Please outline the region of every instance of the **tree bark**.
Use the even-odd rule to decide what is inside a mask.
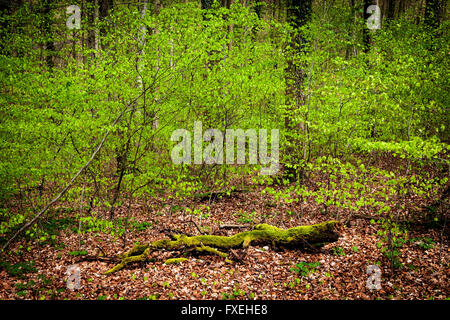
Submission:
[[[105,20],[108,16],[109,15],[109,11],[113,9],[113,1],[111,0],[100,0],[99,4],[98,19],[100,22],[104,22]],[[106,27],[102,25],[99,29],[98,35],[99,39],[99,46],[102,50],[106,50],[107,49],[105,44],[103,43],[102,45],[101,39],[106,36],[107,30],[106,32]]]
[[[363,52],[365,53],[369,52],[370,46],[370,37],[369,30],[366,25],[365,27],[364,25],[363,32]],[[363,13],[364,21],[367,22],[370,16],[370,15],[367,11],[368,7],[373,4],[371,0],[364,0],[364,4]]]
[[[46,56],[46,61],[47,65],[50,70],[54,67],[53,55],[55,50],[52,34],[52,30],[51,26],[52,20],[51,8],[51,4],[49,0],[44,1],[43,14],[44,14],[43,21],[43,30],[46,35],[49,39],[45,42]]]
[[[433,29],[437,29],[440,25],[441,18],[443,10],[445,6],[445,1],[439,0],[426,0],[425,13],[425,17],[424,21],[426,25]]]
[[[294,102],[290,109],[285,115],[284,120],[284,124],[286,129],[291,132],[302,131],[306,142],[308,139],[308,127],[306,123],[308,120],[308,113],[305,114],[305,122],[295,123],[292,118],[293,112],[305,103],[305,93],[303,89],[306,73],[307,65],[299,65],[295,60],[295,55],[301,52],[306,42],[301,34],[298,33],[292,37],[290,43],[291,57],[287,59],[287,67],[285,71],[286,87],[286,96],[290,97]],[[305,1],[295,0],[291,0],[287,12],[287,20],[293,25],[296,30],[306,24],[310,17],[312,9],[312,0]],[[293,155],[294,158],[289,161],[292,163],[297,163],[301,160],[295,155],[294,146],[302,145],[302,142],[289,136],[287,136],[290,145],[285,153]],[[292,167],[287,167],[285,171],[285,176],[291,180],[295,180],[297,173],[297,169]],[[304,158],[306,158],[306,153],[307,143],[303,143],[304,147]]]
[[[266,224],[257,224],[253,230],[241,232],[232,236],[202,235],[195,236],[175,235],[170,239],[164,239],[155,241],[145,245],[138,244],[126,253],[120,256],[121,262],[109,270],[104,274],[111,274],[123,268],[130,263],[137,262],[144,262],[150,260],[150,255],[153,251],[162,250],[177,251],[184,250],[216,254],[223,258],[228,258],[228,253],[220,250],[230,250],[236,248],[245,248],[251,245],[271,245],[276,247],[293,248],[319,248],[324,245],[335,241],[339,238],[336,229],[338,221],[333,220],[317,224],[295,227],[288,229],[283,229]]]

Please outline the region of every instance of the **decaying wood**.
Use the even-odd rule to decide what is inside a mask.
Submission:
[[[266,224],[260,224],[255,226],[253,230],[241,232],[231,236],[205,235],[192,236],[180,235],[173,235],[172,239],[164,239],[155,241],[148,244],[137,244],[126,253],[120,256],[121,262],[106,272],[105,274],[109,274],[117,271],[123,268],[130,263],[148,261],[152,252],[158,250],[181,251],[191,251],[214,254],[219,256],[228,260],[228,255],[225,251],[238,248],[246,248],[250,245],[271,245],[276,247],[297,248],[317,248],[334,241],[338,240],[338,235],[336,228],[338,221],[333,220],[317,224],[295,227],[288,229],[283,229]]]

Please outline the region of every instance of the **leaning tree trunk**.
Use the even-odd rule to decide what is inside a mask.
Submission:
[[[247,247],[251,244],[256,245],[270,245],[279,247],[298,248],[317,248],[323,246],[324,244],[336,241],[338,237],[335,227],[338,222],[333,220],[317,224],[283,229],[266,224],[257,224],[253,230],[241,232],[231,236],[201,235],[196,236],[174,235],[172,239],[164,239],[155,241],[145,245],[137,244],[129,251],[121,256],[121,262],[109,270],[104,274],[109,274],[118,271],[130,263],[135,262],[142,262],[150,260],[150,255],[153,251],[162,250],[169,250],[173,251],[182,250],[186,250],[216,254],[227,259],[228,253],[219,250],[226,250],[236,248],[243,248]]]

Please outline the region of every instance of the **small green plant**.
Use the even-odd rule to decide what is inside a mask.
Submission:
[[[223,292],[222,295],[222,300],[230,300],[234,298],[234,296],[233,295],[226,292]]]
[[[136,299],[138,300],[157,300],[159,298],[159,294],[152,294],[154,295],[150,295],[147,297],[142,297]],[[123,300],[126,298],[122,297],[120,298],[119,299],[119,300]]]
[[[37,270],[35,267],[35,262],[33,261],[20,262],[15,264],[11,264],[7,262],[0,261],[0,268],[4,268],[10,276],[18,277],[21,278],[24,274],[37,272]]]
[[[52,280],[47,278],[44,274],[40,274],[36,277],[39,278],[37,279],[41,281],[43,286],[47,286],[47,285],[51,284]]]
[[[125,231],[125,227],[126,227],[135,232],[139,232],[144,231],[153,227],[153,224],[149,222],[143,221],[145,222],[139,222],[135,220],[137,219],[132,218],[127,220],[126,218],[119,218],[114,221],[114,231],[120,235]]]
[[[414,271],[415,271],[419,268],[417,267],[413,264],[406,264],[406,266],[409,270]]]
[[[60,231],[66,229],[69,225],[73,223],[74,219],[70,218],[50,218],[38,224],[34,223],[29,229],[24,232],[25,239],[35,241],[41,244],[48,243],[55,245],[57,236]],[[29,212],[29,209],[24,210],[24,213],[12,213],[0,208],[0,234],[10,234],[16,231],[21,227],[28,216]],[[0,237],[0,243],[3,243],[7,237]]]
[[[420,247],[425,250],[428,250],[434,247],[435,243],[431,238],[427,237],[422,237],[424,238],[411,238],[409,241]]]
[[[89,253],[85,250],[75,250],[77,251],[73,251],[69,252],[69,255],[74,256],[81,256],[86,255]]]
[[[170,207],[170,212],[172,213],[176,213],[184,210],[184,207],[176,205],[174,205]]]
[[[4,234],[11,233],[19,229],[23,223],[26,218],[26,216],[20,213],[14,214],[6,209],[4,208],[0,208],[0,234]]]
[[[121,236],[121,232],[116,229],[113,221],[108,220],[97,217],[96,213],[92,212],[90,216],[80,218],[81,228],[80,233],[96,233],[105,232],[113,234],[118,232]]]
[[[240,211],[240,212],[235,215],[237,215],[240,217],[235,222],[245,224],[254,223],[254,219],[256,218],[257,214],[254,210],[252,213],[248,213]]]
[[[303,276],[306,277],[311,273],[315,272],[318,267],[320,266],[320,262],[300,262],[295,265],[295,267],[289,269],[293,272],[298,273],[299,273]]]
[[[241,289],[237,288],[235,288],[233,292],[233,295],[234,297],[245,296],[245,291]]]
[[[190,214],[198,217],[202,219],[206,219],[210,217],[210,212],[209,214],[210,207],[208,206],[202,206],[199,208],[194,208],[193,210],[189,208],[186,208],[185,211],[188,214]],[[203,212],[204,211],[206,212]]]
[[[390,219],[384,219],[384,218],[378,221],[381,228],[377,233],[380,239],[377,243],[377,247],[380,248],[382,253],[388,260],[390,264],[391,270],[397,269],[403,267],[403,265],[400,260],[400,248],[406,243],[407,239],[407,232],[399,227],[397,224]]]
[[[35,281],[31,280],[25,283],[16,283],[15,286],[18,291],[15,293],[19,296],[25,296],[30,290],[32,291],[35,289],[33,288],[35,285]]]
[[[344,249],[341,247],[334,247],[333,250],[333,254],[339,256],[344,256],[346,255]]]
[[[144,231],[153,227],[153,224],[149,222],[144,222],[146,221],[139,223],[138,223],[134,225],[135,230],[138,231]]]
[[[26,290],[19,290],[21,291],[18,291],[17,290],[16,295],[20,297],[27,296],[25,295],[29,292]]]

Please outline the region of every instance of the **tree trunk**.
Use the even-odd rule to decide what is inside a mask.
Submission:
[[[295,248],[319,248],[328,243],[336,241],[339,238],[335,228],[338,222],[333,220],[313,225],[295,227],[288,229],[283,229],[266,224],[257,224],[253,230],[241,232],[231,236],[201,235],[195,236],[175,235],[170,239],[166,239],[158,240],[146,245],[137,244],[128,252],[120,256],[121,262],[106,272],[104,274],[111,274],[121,269],[131,262],[144,262],[150,260],[150,255],[153,251],[162,250],[167,250],[174,251],[185,250],[210,253],[218,255],[224,258],[228,258],[228,253],[219,250],[230,250],[236,248],[245,248],[251,245],[271,245],[276,247]]]
[[[51,24],[53,19],[51,13],[51,4],[49,0],[46,0],[44,3],[43,12],[44,16],[43,23],[43,29],[44,33],[48,38],[46,39],[49,39],[45,42],[46,54],[46,61],[47,65],[50,70],[54,67],[53,56],[55,49],[53,40]]]
[[[98,29],[97,31],[98,16],[99,12],[98,11],[98,1],[96,0],[89,0],[90,4],[88,16],[88,21],[89,27],[87,43],[88,44],[88,48],[93,50],[90,55],[91,59],[94,59],[97,54],[98,46]]]
[[[370,37],[369,30],[366,25],[365,27],[364,25],[363,32],[363,52],[366,53],[369,51],[370,47]],[[364,0],[364,4],[363,13],[364,21],[367,22],[371,14],[368,13],[368,7],[373,4],[371,0]]]
[[[433,29],[437,29],[440,25],[441,17],[445,6],[445,2],[441,0],[426,0],[425,13],[425,17],[424,21],[426,25]]]
[[[295,55],[302,51],[305,43],[305,40],[299,32],[290,40],[290,46],[292,57],[287,59],[287,67],[285,71],[286,85],[286,96],[290,97],[294,102],[290,110],[287,110],[284,120],[285,128],[295,134],[297,130],[302,131],[306,142],[303,143],[304,148],[303,153],[305,159],[307,145],[308,127],[306,123],[308,120],[308,113],[305,114],[305,121],[297,124],[292,118],[293,114],[305,101],[305,94],[302,89],[305,78],[307,65],[299,65],[295,60]],[[287,12],[287,20],[297,29],[306,24],[311,14],[312,8],[312,0],[305,1],[291,0]],[[294,147],[302,144],[302,142],[288,135],[289,146],[286,153],[295,157],[289,161],[292,163],[297,163],[301,160],[295,154]],[[297,173],[297,169],[292,167],[286,167],[285,176],[291,180],[295,180]]]
[[[113,1],[111,0],[100,0],[99,5],[99,7],[98,18],[100,22],[104,22],[106,17],[108,17],[109,13],[110,10],[113,9]],[[106,36],[106,30],[105,26],[101,26],[99,29],[99,33],[98,34],[100,42],[99,43],[100,48],[105,51],[107,49],[105,45],[101,43],[101,38]]]

